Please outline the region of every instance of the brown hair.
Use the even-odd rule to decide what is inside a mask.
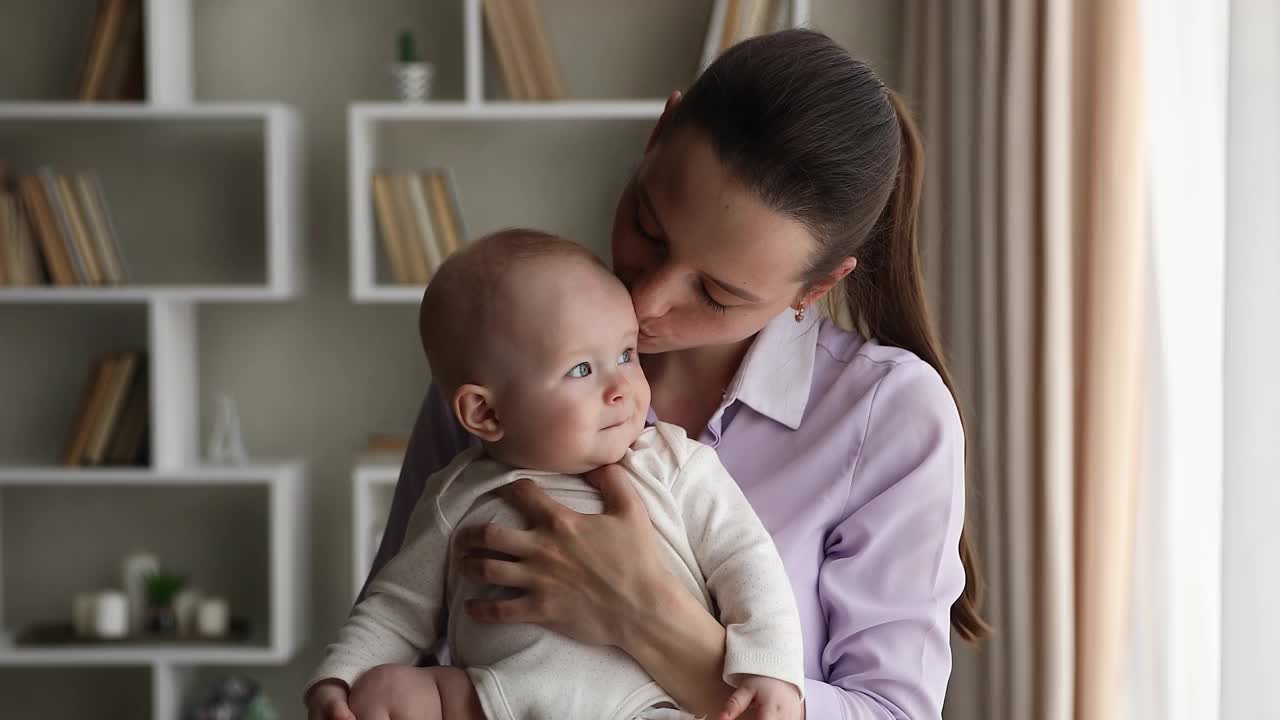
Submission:
[[[672,112],[672,127],[692,126],[706,135],[720,160],[768,206],[806,225],[820,244],[804,278],[811,282],[826,276],[847,257],[856,257],[859,265],[843,284],[849,314],[857,327],[869,338],[910,351],[935,368],[954,398],[956,393],[926,302],[917,241],[917,219],[923,179],[923,150],[918,133],[902,101],[869,68],[822,33],[798,28],[756,37],[730,48],[702,73]],[[962,638],[974,642],[987,636],[991,629],[979,614],[983,582],[975,550],[966,531],[962,530],[959,550],[966,577],[964,591],[951,608],[951,625]]]

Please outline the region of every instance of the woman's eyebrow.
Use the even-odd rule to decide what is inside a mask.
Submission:
[[[744,289],[737,287],[709,275],[706,278],[727,292],[749,302],[758,303],[763,301],[763,299]]]

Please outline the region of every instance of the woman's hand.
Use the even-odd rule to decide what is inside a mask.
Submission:
[[[627,651],[629,638],[658,609],[657,594],[675,581],[661,560],[656,536],[646,509],[625,470],[613,464],[590,472],[585,479],[600,490],[605,505],[601,515],[578,513],[555,501],[529,479],[521,479],[499,491],[533,523],[530,530],[519,530],[491,523],[460,530],[458,540],[465,557],[459,566],[463,575],[477,582],[521,589],[525,594],[510,600],[467,600],[467,613],[480,622],[537,624],[586,644],[618,646]],[[513,557],[509,560],[474,556],[483,551],[494,551]]]

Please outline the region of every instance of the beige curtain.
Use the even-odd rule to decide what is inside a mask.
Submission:
[[[1117,717],[1136,485],[1139,476],[1144,229],[1139,0],[909,0],[905,12],[904,93],[915,109],[925,137],[928,162],[921,237],[930,291],[961,392],[969,438],[970,517],[989,579],[986,612],[998,633],[978,651],[958,645],[947,713],[949,720],[1090,720]]]

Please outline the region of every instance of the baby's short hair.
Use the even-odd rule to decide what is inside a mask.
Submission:
[[[448,398],[459,385],[476,380],[469,374],[486,350],[483,341],[494,318],[495,300],[502,286],[523,263],[552,256],[574,257],[593,264],[603,272],[609,272],[606,266],[586,248],[574,242],[542,231],[525,228],[509,228],[479,238],[451,256],[438,268],[427,287],[420,307],[419,320],[420,337],[433,377]]]

